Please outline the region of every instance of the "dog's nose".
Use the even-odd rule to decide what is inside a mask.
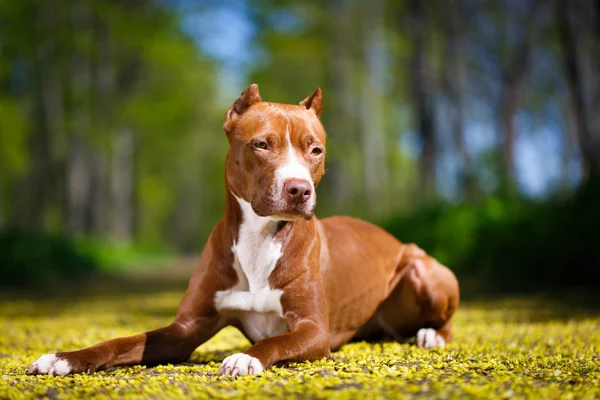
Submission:
[[[310,197],[312,193],[312,187],[310,183],[306,180],[302,179],[289,179],[284,182],[284,190],[293,201],[297,204],[306,202]]]

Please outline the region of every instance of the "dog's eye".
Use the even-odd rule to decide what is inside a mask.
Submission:
[[[322,154],[322,149],[318,147],[315,147],[311,152],[312,155],[317,156],[321,154]]]
[[[254,145],[256,148],[264,150],[268,149],[268,146],[267,142],[263,141],[257,141],[259,142],[255,142]]]

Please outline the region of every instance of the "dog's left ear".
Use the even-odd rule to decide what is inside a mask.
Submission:
[[[225,122],[222,129],[227,133],[230,133],[234,126],[235,122],[248,108],[254,104],[262,101],[259,92],[257,84],[253,83],[244,90],[241,95],[227,110]]]
[[[321,113],[322,109],[322,91],[318,86],[315,91],[301,102],[299,104],[306,107],[306,109],[311,110],[320,118]]]

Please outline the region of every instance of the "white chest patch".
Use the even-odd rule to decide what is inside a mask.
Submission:
[[[282,243],[274,238],[277,221],[270,218],[257,216],[247,201],[237,198],[242,210],[243,220],[239,230],[238,241],[234,243],[232,250],[234,257],[234,268],[238,276],[238,281],[236,285],[228,290],[217,292],[215,296],[215,305],[218,311],[239,319],[248,337],[255,342],[264,338],[288,332],[287,324],[284,319],[280,300],[283,290],[270,288],[268,279],[281,255]]]

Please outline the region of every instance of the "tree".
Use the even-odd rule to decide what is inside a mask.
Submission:
[[[445,52],[445,61],[443,75],[444,89],[447,94],[449,103],[451,132],[458,163],[457,191],[464,194],[467,199],[473,201],[478,190],[476,186],[476,178],[472,159],[466,148],[464,114],[465,114],[464,95],[465,88],[464,41],[462,24],[464,24],[462,2],[461,0],[449,0],[444,2],[443,14],[443,25]]]
[[[427,40],[428,19],[423,1],[411,0],[409,8],[410,19],[409,24],[409,30],[413,37],[413,51],[410,78],[413,84],[414,107],[416,128],[421,141],[420,168],[419,166],[422,195],[422,199],[431,199],[435,194],[437,147],[435,115],[435,80],[430,63]]]
[[[590,77],[585,84],[582,75],[582,68],[580,60],[579,44],[572,24],[574,3],[563,0],[555,0],[555,13],[558,24],[563,68],[567,82],[573,111],[574,126],[580,146],[584,176],[600,174],[600,128],[597,117],[594,122],[593,112],[594,108],[590,108],[586,103],[585,87],[592,88],[596,85],[596,93],[590,94],[591,102],[596,102],[600,104],[600,84],[589,81],[595,78]],[[590,48],[587,57],[592,57],[595,49],[598,59],[594,64],[600,68],[600,52],[596,45],[596,49]],[[596,19],[600,18],[600,9],[596,6]],[[599,30],[600,22],[596,23],[596,34]]]
[[[500,179],[501,189],[511,194],[515,192],[516,174],[514,154],[514,149],[516,138],[515,116],[521,105],[525,81],[531,62],[531,55],[535,30],[535,16],[541,4],[539,0],[528,0],[525,5],[525,15],[519,28],[514,24],[507,28],[512,30],[516,37],[513,43],[508,43],[508,53],[502,67],[500,79],[501,83],[500,96],[500,123],[503,135],[503,148],[502,152],[503,166]]]
[[[363,191],[366,199],[367,213],[372,216],[383,216],[389,211],[388,198],[385,188],[389,184],[388,171],[385,120],[385,85],[386,41],[384,23],[385,3],[381,0],[373,0],[363,9],[361,21],[362,37],[362,60],[363,70],[361,74],[360,101],[359,105],[361,125],[361,141],[363,157]]]

